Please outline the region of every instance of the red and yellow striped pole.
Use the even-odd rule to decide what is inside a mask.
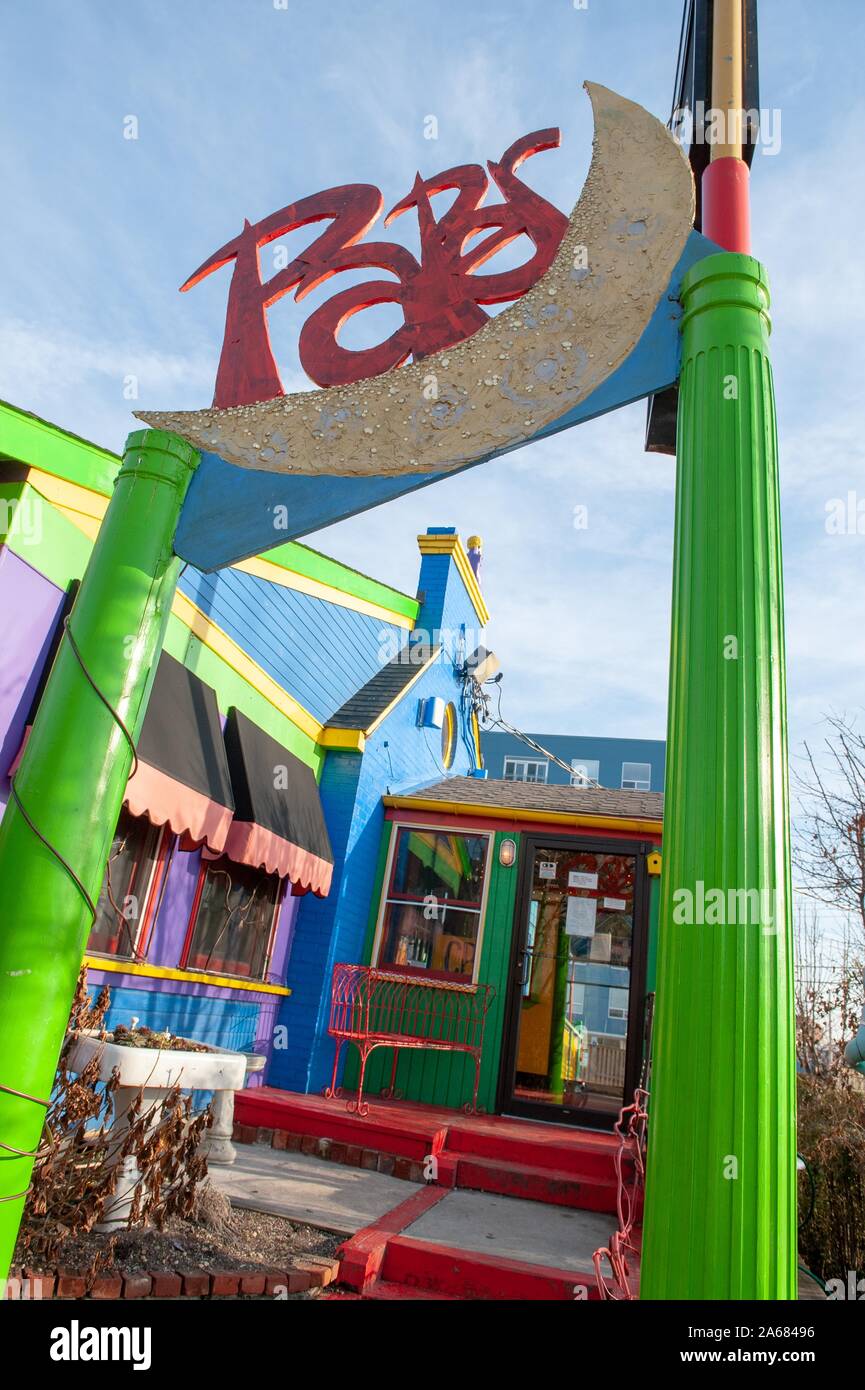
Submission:
[[[742,155],[745,133],[744,88],[744,31],[743,0],[714,0],[712,55],[712,141],[709,164],[704,172],[702,184],[702,232],[727,251],[749,254],[751,249],[750,212],[750,170]]]

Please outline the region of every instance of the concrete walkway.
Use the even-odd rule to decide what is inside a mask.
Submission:
[[[568,1270],[591,1271],[594,1251],[608,1244],[617,1219],[609,1215],[466,1190],[455,1190],[402,1232],[402,1236],[420,1239],[470,1252],[475,1252]]]
[[[374,1222],[418,1191],[420,1186],[372,1171],[348,1167],[307,1155],[255,1145],[237,1145],[237,1161],[232,1166],[212,1165],[209,1171],[213,1182],[236,1206],[263,1211],[350,1235]],[[403,1235],[459,1249],[560,1268],[589,1271],[594,1250],[607,1244],[616,1221],[612,1216],[484,1193],[460,1190],[448,1192],[436,1205],[403,1230]]]
[[[254,1145],[237,1145],[237,1161],[232,1165],[210,1165],[209,1175],[215,1185],[236,1206],[262,1211],[344,1234],[352,1234],[371,1223],[418,1190],[418,1185],[375,1172],[346,1166],[311,1156]]]

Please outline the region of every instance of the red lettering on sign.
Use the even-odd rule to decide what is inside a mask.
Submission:
[[[208,258],[180,289],[185,291],[231,260],[235,263],[229,292],[225,333],[213,404],[222,408],[271,399],[284,393],[270,344],[266,309],[293,289],[298,302],[320,284],[342,271],[373,268],[391,271],[396,280],[372,280],[337,293],[312,313],[300,333],[300,362],[311,379],[321,386],[345,385],[458,344],[482,327],[489,317],[480,306],[514,300],[529,291],[552,263],[568,224],[565,215],[521,181],[516,171],[527,157],[560,144],[560,131],[552,127],[520,138],[488,168],[505,201],[482,206],[490,182],[480,164],[460,165],[428,180],[417,175],[412,191],[389,212],[384,226],[412,208],[418,213],[421,249],[420,262],[405,248],[393,242],[361,240],[377,220],[384,202],[378,188],[364,183],[339,186],[291,204],[254,225],[246,221],[241,234]],[[381,344],[361,351],[343,348],[338,341],[341,326],[353,315],[379,303],[398,303],[405,322]],[[326,220],[330,225],[293,261],[262,283],[259,249],[298,228]],[[529,260],[517,268],[493,274],[476,273],[493,255],[524,234],[536,247]],[[458,195],[449,210],[436,220],[430,200],[438,193],[455,189]]]

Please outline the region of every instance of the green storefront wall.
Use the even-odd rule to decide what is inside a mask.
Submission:
[[[478,982],[492,985],[496,993],[486,1018],[478,1105],[490,1113],[495,1110],[507,991],[507,982],[518,868],[500,866],[498,850],[503,839],[521,840],[510,830],[492,835],[488,888]],[[400,1052],[396,1086],[405,1100],[460,1109],[472,1096],[474,1061],[462,1054],[408,1049]],[[394,824],[389,822],[384,829],[364,951],[364,961],[371,960],[382,889]],[[368,1062],[364,1090],[372,1097],[389,1083],[392,1058],[391,1049],[376,1049]],[[350,1045],[345,1070],[345,1087],[355,1089],[358,1075],[358,1051]]]
[[[522,836],[510,829],[493,834],[490,861],[490,881],[485,913],[478,983],[491,984],[496,992],[486,1020],[478,1104],[490,1114],[496,1110],[507,1001],[507,988]],[[470,1058],[456,1053],[405,1049],[400,1052],[396,1086],[403,1099],[427,1104],[460,1109],[472,1095],[474,1064]],[[386,823],[383,833],[364,949],[364,962],[371,962],[383,886],[395,822]],[[649,900],[646,993],[655,991],[660,876],[649,877]],[[368,1062],[364,1090],[372,1098],[390,1083],[392,1051],[384,1047],[373,1052]],[[349,1090],[356,1089],[359,1067],[357,1048],[348,1046],[343,1085]],[[508,868],[499,864],[499,846],[506,838],[517,842],[516,862]],[[453,829],[470,831],[473,827],[454,825]]]

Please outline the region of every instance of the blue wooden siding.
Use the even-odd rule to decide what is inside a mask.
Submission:
[[[204,575],[190,567],[181,575],[180,588],[262,668],[319,721],[325,722],[349,697],[365,684],[405,641],[406,632],[395,625],[233,569]]]
[[[332,969],[336,961],[361,962],[364,958],[365,941],[384,817],[381,797],[399,782],[415,785],[437,782],[447,774],[441,763],[441,737],[438,730],[417,728],[417,701],[436,695],[459,704],[459,685],[450,660],[441,659],[430,667],[368,740],[363,757],[345,753],[328,753],[319,788],[335,855],[334,883],[328,899],[303,898],[299,911],[286,981],[293,992],[280,1009],[280,1022],[287,1026],[288,1048],[273,1053],[268,1083],[294,1090],[316,1092],[330,1082],[335,1044],[327,1033]],[[467,775],[474,763],[462,727],[450,775]],[[454,620],[466,619],[464,587],[462,609],[456,601],[449,616]]]
[[[131,1017],[138,1017],[139,1023],[156,1031],[168,1030],[173,1034],[240,1051],[250,1051],[257,1040],[260,1005],[256,1002],[244,1002],[232,999],[196,997],[183,993],[171,993],[154,990],[111,987],[111,1002],[106,1020],[109,1030],[118,1024],[129,1025]]]

